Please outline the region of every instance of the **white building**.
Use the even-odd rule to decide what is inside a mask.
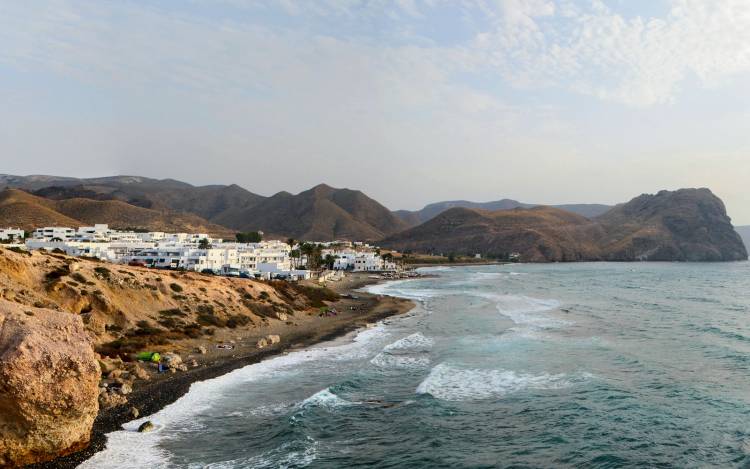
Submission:
[[[110,241],[111,236],[114,231],[109,228],[107,224],[96,224],[92,227],[79,227],[76,233],[75,239],[82,241],[103,242]]]
[[[26,247],[30,249],[63,250],[67,255],[95,257],[115,263],[133,263],[150,267],[203,271],[207,270],[219,274],[239,276],[257,276],[268,278],[278,277],[295,279],[309,277],[310,272],[293,270],[290,261],[291,247],[286,243],[274,240],[257,243],[223,243],[203,233],[176,233],[119,231],[111,229],[105,223],[87,227],[81,227],[77,230],[65,227],[47,227],[34,230],[34,238],[26,240]],[[205,239],[209,241],[211,247],[200,249],[200,242]]]
[[[0,241],[20,241],[24,239],[25,235],[24,230],[11,228],[4,229],[0,229]]]
[[[32,235],[33,239],[52,240],[58,240],[63,241],[75,239],[76,233],[74,229],[66,227],[45,227],[43,228],[39,228],[34,231]]]
[[[380,256],[368,246],[361,246],[361,250],[347,249],[324,250],[322,254],[325,256],[330,255],[334,257],[333,270],[368,271],[373,271],[396,270],[396,265],[391,262],[385,262],[381,256]]]
[[[383,270],[383,262],[381,257],[374,253],[361,253],[355,257],[354,271],[379,271]]]

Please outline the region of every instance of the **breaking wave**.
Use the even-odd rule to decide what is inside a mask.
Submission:
[[[331,392],[330,388],[326,388],[309,397],[299,404],[302,409],[314,407],[319,407],[329,409],[353,405],[355,404],[340,397],[332,392]]]
[[[438,399],[449,401],[481,400],[496,397],[502,397],[509,394],[527,389],[541,390],[562,389],[572,386],[576,382],[588,377],[584,376],[573,379],[564,374],[546,374],[535,375],[503,370],[464,369],[442,363],[433,368],[425,380],[420,383],[416,390],[417,394],[428,394]]]
[[[388,345],[383,350],[390,353],[401,351],[417,352],[430,350],[434,344],[434,339],[425,336],[421,333],[417,332]]]

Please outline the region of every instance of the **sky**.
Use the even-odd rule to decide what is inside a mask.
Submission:
[[[709,187],[723,199],[735,224],[750,224],[750,2],[746,0],[168,0],[156,1],[0,0],[0,173],[89,177],[120,174],[179,179],[198,185],[235,183],[264,196],[283,190],[297,193],[320,183],[361,190],[392,209],[416,209],[435,201],[457,199],[484,201],[509,197],[531,203],[619,203],[643,193],[686,187]]]

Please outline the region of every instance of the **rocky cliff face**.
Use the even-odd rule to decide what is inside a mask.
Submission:
[[[731,261],[748,259],[747,251],[740,237],[734,229],[721,200],[707,189],[684,189],[672,192],[664,191],[654,195],[644,194],[594,219],[589,219],[561,210],[549,207],[542,207],[491,212],[462,208],[451,209],[421,225],[388,238],[380,244],[387,247],[418,252],[495,255],[513,252],[520,253],[522,260],[529,262],[589,260],[637,261]]]
[[[683,189],[676,191],[662,191],[654,195],[645,194],[615,208],[595,220],[605,229],[606,235],[601,242],[603,258],[607,260],[629,261],[634,260],[659,261],[726,261],[745,260],[748,256],[744,243],[732,225],[722,201],[708,189]]]
[[[73,314],[41,308],[27,307],[0,299],[0,467],[13,467],[51,459],[59,455],[78,450],[88,443],[92,426],[98,411],[98,402],[100,371],[92,346],[90,336],[85,330],[81,318]]]

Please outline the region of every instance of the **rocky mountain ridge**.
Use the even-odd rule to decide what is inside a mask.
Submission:
[[[747,251],[740,237],[735,231],[721,201],[707,189],[685,189],[676,191],[663,191],[653,195],[644,194],[593,219],[550,207],[493,211],[462,208],[453,208],[423,224],[380,241],[383,246],[399,250],[503,257],[511,253],[519,253],[522,260],[532,262],[563,261],[721,261],[747,260]]]
[[[263,231],[267,237],[323,241],[342,239],[369,241],[404,249],[493,255],[526,250],[528,258],[539,261],[566,260],[732,260],[743,257],[745,249],[732,227],[722,202],[707,189],[691,189],[640,196],[627,203],[613,207],[597,204],[538,206],[507,199],[484,203],[453,201],[431,204],[418,212],[391,211],[360,191],[334,188],[323,184],[297,194],[281,192],[269,197],[260,196],[235,185],[195,186],[171,179],[160,180],[133,176],[80,179],[49,176],[0,176],[0,187],[17,187],[34,192],[35,196],[7,190],[0,197],[0,225],[19,226],[105,222],[117,227],[138,226],[156,230],[199,231],[230,237],[237,231]],[[447,231],[445,224],[458,227],[454,232]]]

